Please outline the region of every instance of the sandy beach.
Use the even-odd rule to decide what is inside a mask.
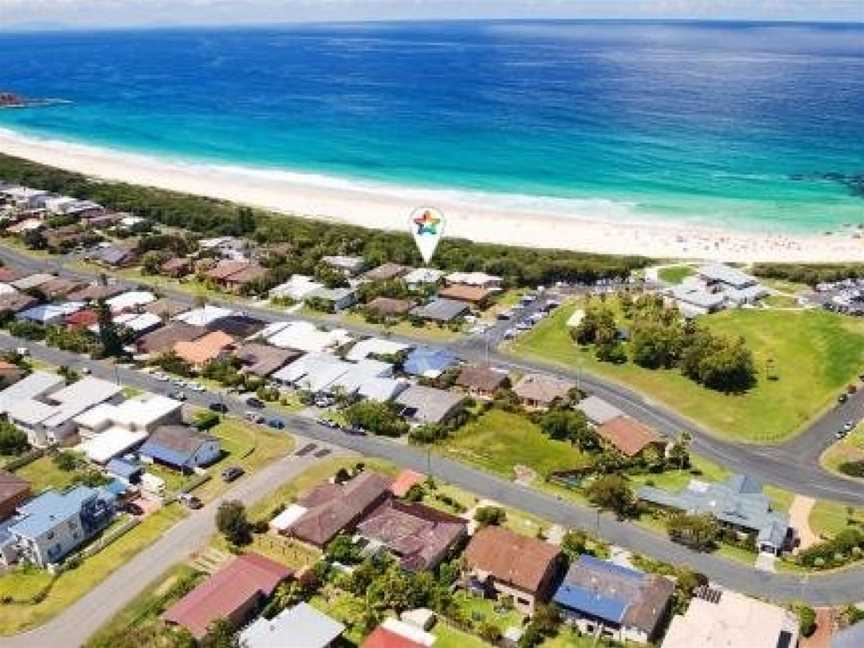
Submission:
[[[829,234],[796,234],[731,231],[668,221],[638,221],[625,205],[602,201],[570,201],[516,196],[505,199],[489,194],[432,190],[371,183],[356,184],[342,179],[280,171],[194,163],[134,154],[46,139],[28,137],[0,128],[0,152],[106,180],[121,181],[223,199],[300,216],[377,228],[405,230],[409,213],[418,206],[432,205],[446,213],[447,236],[522,246],[558,248],[605,253],[648,255],[654,257],[735,261],[804,261],[813,262],[864,261],[864,240],[851,227]]]

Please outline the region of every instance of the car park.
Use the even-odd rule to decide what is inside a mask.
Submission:
[[[242,467],[234,465],[236,466],[230,466],[221,471],[221,477],[224,482],[233,482],[244,474],[246,472]]]

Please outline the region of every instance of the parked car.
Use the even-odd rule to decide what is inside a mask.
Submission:
[[[845,393],[841,393],[838,397],[838,402],[842,404],[847,402],[849,396]]]
[[[843,431],[848,432],[850,432],[855,426],[854,422],[850,421],[847,421],[843,426]]]
[[[182,402],[187,400],[187,397],[185,393],[181,391],[173,391],[168,394],[169,398]]]
[[[213,403],[209,404],[208,408],[212,411],[219,413],[223,413],[223,414],[228,412],[228,407],[224,403],[218,402]]]
[[[250,411],[245,411],[244,417],[249,421],[253,423],[260,424],[265,422],[265,418],[260,414],[256,412]]]
[[[236,466],[230,466],[221,471],[221,476],[222,480],[226,482],[232,482],[242,476],[245,472],[244,468],[234,465]]]
[[[90,375],[92,372],[90,368],[85,366],[80,369],[81,374],[86,375]]]
[[[274,418],[267,421],[268,426],[275,429],[285,429],[286,425],[284,420],[278,418]]]
[[[250,397],[245,401],[248,407],[252,407],[258,409],[263,409],[265,406],[264,402],[256,397]]]
[[[16,354],[20,356],[28,356],[30,353],[28,347],[22,347],[24,346],[20,347],[16,347]]]
[[[199,509],[203,507],[203,502],[196,496],[192,495],[189,493],[181,493],[178,497],[178,501],[185,506],[190,509],[195,510]]]

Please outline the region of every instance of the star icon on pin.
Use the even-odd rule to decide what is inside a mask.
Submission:
[[[419,235],[429,234],[434,235],[438,235],[438,226],[441,221],[439,217],[435,216],[431,211],[426,210],[418,217],[414,218],[413,222],[418,226],[417,233]]]

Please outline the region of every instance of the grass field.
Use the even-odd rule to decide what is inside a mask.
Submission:
[[[666,283],[675,284],[679,284],[686,278],[694,274],[695,274],[695,268],[688,265],[677,265],[673,266],[668,266],[658,269],[658,278]]]
[[[584,464],[587,458],[569,443],[551,440],[542,433],[538,427],[525,417],[495,409],[492,409],[476,420],[469,423],[461,428],[438,449],[443,452],[456,458],[479,466],[508,478],[512,478],[517,465],[527,466],[536,472],[541,479],[552,471],[575,468]]]
[[[824,537],[831,537],[852,525],[864,529],[864,509],[851,507],[839,503],[820,500],[816,502],[810,514],[809,523],[812,530],[818,535]]]
[[[50,488],[59,489],[65,488],[71,484],[77,473],[76,471],[63,471],[56,467],[51,456],[46,455],[22,467],[16,471],[16,475],[30,482],[33,493],[38,493]]]
[[[62,573],[58,576],[46,598],[40,602],[33,604],[0,606],[0,635],[10,635],[43,623],[67,607],[105,579],[114,571],[155,540],[184,516],[184,511],[177,505],[172,505],[148,517],[139,525],[100,552],[86,559],[76,568]],[[28,573],[14,572],[0,576],[0,592],[9,587],[5,580],[11,576],[11,582],[17,591],[30,591],[45,584],[45,576],[41,570],[33,570]]]
[[[759,379],[758,384],[744,395],[729,395],[704,388],[685,377],[677,370],[647,370],[628,362],[620,366],[597,361],[592,350],[579,348],[571,342],[565,323],[577,305],[571,302],[560,309],[510,346],[513,353],[574,369],[578,367],[634,388],[727,438],[750,443],[778,443],[795,435],[810,420],[824,409],[833,405],[837,395],[847,383],[854,380],[864,364],[864,322],[823,311],[733,310],[701,318],[701,322],[717,333],[743,336],[754,353]],[[776,382],[765,378],[766,362],[773,359]]]

